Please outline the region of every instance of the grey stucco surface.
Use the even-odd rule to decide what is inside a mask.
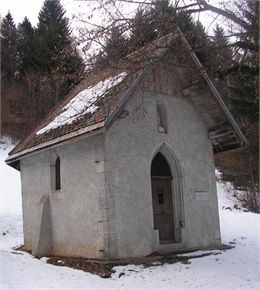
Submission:
[[[28,156],[21,159],[22,198],[23,204],[25,249],[39,248],[39,232],[48,232],[50,239],[40,245],[41,251],[56,255],[79,256],[104,259],[112,259],[144,256],[155,251],[172,251],[178,249],[212,248],[220,245],[220,235],[214,164],[212,145],[208,137],[207,130],[196,110],[188,102],[172,93],[157,93],[147,90],[147,87],[140,87],[130,99],[125,108],[124,118],[118,118],[106,132],[93,136],[84,136]],[[163,245],[159,244],[158,231],[154,230],[150,170],[153,157],[162,147],[174,158],[180,170],[180,176],[173,176],[174,180],[179,179],[182,187],[181,205],[173,184],[173,201],[175,226],[181,234],[181,242]],[[61,159],[61,190],[55,191],[52,184],[52,165],[57,155]],[[159,133],[157,119],[157,104],[162,104],[166,107],[168,133]],[[49,235],[49,227],[39,230],[40,224],[39,215],[48,217],[52,232]],[[41,201],[44,195],[49,195],[47,210],[51,211],[47,215],[41,212],[42,206]],[[195,191],[209,192],[207,200],[196,200]],[[178,225],[181,211],[183,228]]]
[[[91,138],[71,142],[25,158],[21,160],[22,198],[24,222],[24,235],[25,248],[30,249],[37,247],[36,243],[38,239],[39,226],[40,205],[42,196],[49,195],[50,212],[52,233],[51,236],[52,250],[50,254],[61,255],[84,256],[96,258],[102,257],[103,239],[103,231],[100,221],[100,199],[104,194],[100,185],[104,179],[102,175],[103,141],[103,135],[98,135]],[[51,189],[51,163],[54,155],[59,155],[61,162],[61,190],[55,191]],[[46,242],[46,249],[50,245]]]
[[[122,258],[146,255],[154,251],[217,247],[220,243],[220,235],[213,153],[211,143],[207,135],[207,131],[200,117],[191,105],[182,99],[169,95],[162,95],[140,90],[129,102],[125,109],[130,113],[126,118],[117,120],[106,134],[105,143],[105,154],[107,162],[106,170],[108,193],[114,201],[114,206],[109,210],[115,213],[110,221],[110,232],[115,242],[110,245],[111,256]],[[180,167],[182,178],[184,213],[184,222],[185,226],[182,230],[182,243],[167,245],[158,245],[158,234],[153,228],[153,217],[150,170],[153,157],[155,153],[165,143],[176,157]],[[168,124],[168,134],[158,133],[157,114],[156,109],[158,103],[166,105]],[[208,200],[195,200],[195,191],[208,191]],[[173,202],[177,199],[173,195]]]

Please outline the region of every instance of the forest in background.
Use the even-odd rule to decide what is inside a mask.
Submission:
[[[47,0],[44,3],[38,17],[38,24],[34,28],[26,16],[23,21],[16,26],[10,12],[3,18],[1,25],[1,110],[2,114],[1,123],[1,131],[3,135],[9,135],[16,139],[20,139],[32,128],[68,93],[70,89],[84,77],[84,62],[76,48],[70,29],[68,20],[65,16],[65,12],[59,1]]]
[[[140,1],[140,6],[134,16],[130,18],[119,17],[110,13],[111,21],[105,26],[94,26],[83,36],[83,40],[88,44],[97,41],[102,49],[90,59],[92,67],[108,67],[115,64],[129,54],[141,48],[161,36],[175,31],[177,25],[183,33],[191,46],[206,69],[247,138],[249,145],[238,150],[216,155],[215,161],[224,181],[230,181],[234,184],[235,188],[244,190],[245,194],[238,196],[251,211],[259,212],[259,123],[259,79],[259,2],[247,0],[234,0],[234,6],[241,15],[236,14],[226,8],[217,8],[210,5],[205,0],[194,0],[192,5],[181,6],[180,1],[175,1],[174,5],[164,1],[149,1],[146,5],[142,5],[145,1]],[[37,27],[33,27],[27,17],[18,26],[14,22],[10,12],[3,19],[1,25],[1,133],[19,140],[32,128],[60,101],[64,98],[71,88],[87,76],[86,63],[77,49],[63,8],[58,0],[45,0],[39,15]],[[227,23],[231,23],[235,28],[231,31],[226,31],[220,24],[216,25],[211,34],[206,31],[202,23],[194,20],[193,14],[207,9],[223,17]],[[112,0],[107,0],[98,8],[112,11],[118,1]],[[92,15],[81,21],[90,22]]]

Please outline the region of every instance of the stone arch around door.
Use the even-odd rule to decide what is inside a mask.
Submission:
[[[153,215],[154,229],[159,231],[159,240],[160,244],[173,243],[180,243],[182,239],[181,230],[184,226],[184,212],[181,169],[178,161],[175,155],[168,145],[164,143],[154,154],[152,159],[151,166],[152,201],[153,203]]]

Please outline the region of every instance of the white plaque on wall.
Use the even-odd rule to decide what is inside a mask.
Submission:
[[[196,191],[195,194],[195,198],[196,200],[200,200],[205,201],[203,200],[208,200],[208,192],[206,191]]]

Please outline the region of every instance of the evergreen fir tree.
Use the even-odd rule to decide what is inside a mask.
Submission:
[[[27,117],[28,110],[26,96],[23,91],[23,87],[21,83],[19,83],[19,68],[18,64],[19,58],[18,41],[19,43],[18,33],[11,14],[9,11],[6,17],[2,20],[1,27],[1,54],[2,52],[1,61],[1,100],[2,114],[1,125],[2,133],[14,137],[18,137],[26,126],[28,120]]]
[[[216,25],[216,26],[213,30],[214,35],[213,36],[210,43],[210,52],[208,58],[207,65],[208,71],[214,80],[217,87],[222,96],[230,109],[232,109],[232,105],[230,99],[230,92],[228,88],[230,84],[230,77],[225,72],[231,67],[233,63],[232,54],[232,50],[230,46],[229,42],[225,34],[224,29],[220,25]]]
[[[176,24],[176,11],[173,6],[172,6],[168,0],[159,0],[154,2],[154,8],[151,9],[150,13],[152,18],[151,22],[154,23],[154,27],[153,27],[156,33],[157,37],[168,34],[174,31]]]
[[[45,0],[42,8],[40,12],[38,17],[39,21],[36,31],[36,35],[38,42],[38,56],[37,61],[40,71],[44,73],[51,73],[52,69],[58,67],[60,60],[59,58],[64,51],[63,51],[65,47],[71,45],[70,28],[69,30],[68,20],[65,16],[65,11],[61,5],[59,0]]]
[[[226,36],[225,35],[224,30],[220,25],[216,25],[215,29],[213,30],[214,34],[212,46],[214,51],[213,54],[215,56],[215,60],[216,68],[221,71],[225,70],[228,67],[232,64],[232,51],[229,45],[229,43]]]
[[[9,82],[13,82],[15,79],[17,72],[17,32],[16,27],[14,23],[13,18],[10,12],[8,12],[6,16],[3,19],[1,25],[1,68],[2,80]]]
[[[123,57],[127,55],[128,51],[128,41],[122,34],[122,33],[118,27],[114,27],[111,32],[111,33],[110,37],[106,40],[105,47],[104,51],[107,59],[112,60],[119,60]]]
[[[36,52],[37,46],[36,48],[35,41],[35,33],[34,29],[31,24],[31,23],[27,17],[25,17],[23,21],[23,22],[18,25],[18,40],[19,62],[19,69],[20,77],[21,77],[28,71],[36,68],[35,64]]]
[[[238,151],[228,152],[222,156],[217,156],[216,160],[216,164],[222,175],[222,180],[232,182],[235,188],[244,190],[244,195],[240,198],[244,206],[252,211],[259,212],[259,205],[257,201],[259,197],[259,125],[258,121],[259,117],[258,75],[259,57],[259,52],[253,48],[257,48],[258,31],[257,27],[259,22],[259,15],[258,10],[259,4],[255,1],[246,1],[248,5],[246,5],[247,9],[244,12],[247,17],[249,25],[246,33],[241,34],[237,41],[237,46],[241,50],[235,50],[236,54],[234,58],[233,52],[222,28],[218,26],[214,29],[214,36],[212,46],[212,52],[211,63],[214,67],[215,73],[218,77],[218,86],[229,107],[245,134],[249,143],[248,146],[242,148]]]
[[[39,23],[35,30],[27,18],[19,25],[17,31],[10,13],[4,18],[1,28],[2,47],[2,104],[5,109],[3,116],[3,131],[7,134],[17,137],[22,136],[28,128],[32,126],[45,116],[56,103],[65,96],[72,87],[82,78],[84,71],[84,64],[73,42],[70,32],[68,21],[65,16],[65,12],[58,0],[45,0],[42,8],[39,14]],[[8,78],[14,81],[12,85],[3,80]]]
[[[131,24],[130,46],[130,50],[134,50],[144,46],[146,44],[150,42],[156,38],[155,26],[153,22],[149,12],[145,13],[143,10],[139,10],[133,20]]]
[[[129,50],[129,40],[125,37],[122,34],[119,28],[117,27],[113,27],[111,31],[111,34],[107,37],[103,51],[102,51],[96,56],[95,60],[96,66],[102,68],[107,66],[111,64],[111,62],[116,62],[120,60],[127,55],[127,54]]]
[[[71,36],[71,32],[69,27],[68,20],[65,16],[65,12],[59,0],[45,0],[42,8],[39,14],[39,22],[36,31],[36,39],[37,47],[35,60],[34,62],[37,67],[37,71],[44,75],[48,76],[49,80],[53,83],[55,102],[66,95],[70,88],[80,80],[82,76],[84,68],[83,62],[74,44]]]
[[[200,21],[198,21],[194,24],[192,24],[192,34],[188,40],[191,46],[199,59],[203,65],[205,65],[209,70],[210,68],[209,64],[210,52],[210,44],[204,27]]]

